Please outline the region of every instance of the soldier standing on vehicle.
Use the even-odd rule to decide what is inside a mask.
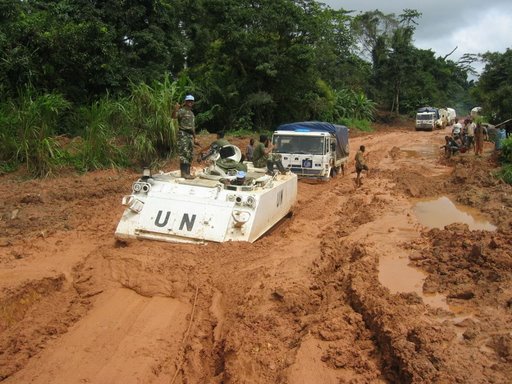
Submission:
[[[361,176],[361,172],[364,170],[368,171],[369,169],[366,163],[366,159],[364,154],[365,150],[365,146],[361,144],[360,148],[356,154],[355,158],[356,178],[356,186],[359,186],[358,187],[362,185]]]
[[[177,145],[180,162],[180,166],[181,176],[186,179],[190,179],[194,177],[190,174],[193,155],[193,144],[197,145],[200,144],[196,141],[195,132],[195,116],[192,110],[195,100],[192,95],[186,95],[183,105],[176,103],[172,113],[172,118],[178,120],[178,136]]]

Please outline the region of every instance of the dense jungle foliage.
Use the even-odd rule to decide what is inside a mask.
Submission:
[[[474,105],[482,105],[487,113],[497,119],[511,116],[511,52],[486,54],[479,58],[468,54],[456,63],[447,57],[436,57],[433,51],[415,48],[413,42],[415,28],[422,14],[406,8],[400,16],[373,11],[355,15],[342,9],[336,10],[313,0],[9,0],[0,3],[0,173],[14,169],[22,162],[36,175],[45,175],[61,164],[70,164],[81,170],[152,162],[174,154],[175,128],[170,115],[171,107],[187,93],[195,94],[198,129],[256,132],[271,130],[280,123],[303,120],[321,120],[363,126],[375,117],[376,110],[409,115],[421,106],[453,107],[463,115]],[[471,62],[482,59],[487,64],[479,82],[468,79],[472,73]]]

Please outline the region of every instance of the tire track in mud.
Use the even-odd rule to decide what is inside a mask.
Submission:
[[[325,283],[326,274],[320,278],[312,273],[321,255],[325,233],[338,234],[335,211],[328,218],[319,214],[328,200],[336,207],[346,198],[346,193],[352,189],[352,182],[349,178],[333,181],[331,185],[304,186],[299,209],[295,210],[293,219],[284,227],[263,241],[240,247],[246,252],[257,247],[251,260],[230,259],[235,254],[224,254],[221,260],[227,272],[211,276],[215,291],[208,312],[203,303],[202,313],[214,325],[206,344],[196,339],[194,344],[204,352],[210,349],[210,362],[203,360],[203,372],[214,366],[213,374],[214,382],[294,382],[299,376],[303,378],[307,372],[317,375],[321,372],[326,382],[337,382],[342,377],[351,377],[357,380],[380,382],[380,363],[378,355],[361,316],[350,307],[346,294],[336,289],[338,282]],[[192,364],[185,368],[184,376],[197,383],[197,364]],[[192,347],[186,360],[196,362],[201,359]],[[198,329],[199,334],[208,333],[207,322]],[[308,223],[313,227],[304,235],[304,223]],[[319,187],[324,195],[324,199],[318,199]],[[236,270],[243,275],[235,279]],[[303,234],[301,239],[296,238],[298,232]],[[315,220],[319,220],[320,226],[314,224]],[[294,244],[288,243],[291,237]],[[277,255],[276,248],[281,250]]]
[[[0,371],[0,382],[24,368],[31,358],[46,349],[49,344],[63,335],[92,308],[94,297],[100,293],[91,270],[86,267],[84,263],[80,263],[73,268],[70,281],[64,273],[58,273],[53,276],[29,280],[16,287],[4,288],[2,292],[0,320]]]
[[[335,238],[324,241],[324,254],[327,264],[321,274],[332,273],[337,281],[342,281],[341,290],[352,309],[361,316],[379,354],[383,376],[391,382],[416,383],[438,382],[450,377],[439,377],[439,367],[432,362],[440,363],[443,359],[439,353],[435,353],[428,345],[421,345],[414,339],[415,331],[428,326],[419,319],[416,324],[410,324],[409,318],[421,319],[424,309],[419,298],[405,294],[391,295],[388,290],[381,285],[378,278],[379,255],[371,254],[363,242],[345,237]],[[351,220],[340,220],[338,224],[345,227],[344,234],[353,232],[360,226],[371,222],[391,208],[387,203],[392,203],[393,199],[374,196],[352,196],[353,201],[339,209]],[[394,180],[385,181],[385,173],[375,169],[368,183],[389,183],[391,188]],[[407,179],[407,168],[399,168],[395,172],[400,174],[400,180]],[[446,339],[435,341],[446,342]],[[448,340],[453,335],[448,334]]]
[[[317,274],[322,275],[332,274],[334,280],[339,282],[338,288],[341,295],[345,295],[347,301],[355,312],[360,314],[379,354],[383,374],[390,382],[413,383],[454,382],[474,383],[493,382],[506,382],[506,373],[511,371],[503,360],[504,355],[509,356],[508,352],[502,352],[512,343],[503,341],[508,338],[498,331],[498,336],[487,343],[489,347],[495,349],[497,355],[503,357],[492,363],[485,354],[486,349],[471,346],[476,326],[463,335],[467,342],[459,342],[451,321],[441,322],[436,310],[425,306],[420,297],[415,294],[390,294],[389,290],[379,283],[378,276],[379,254],[375,250],[375,246],[357,236],[353,239],[349,236],[340,237],[332,236],[323,242],[323,266]],[[382,202],[389,202],[393,206],[393,199],[385,198],[381,199],[375,196],[358,196],[355,202],[358,212],[351,213],[352,206],[348,205],[341,207],[340,212],[346,213],[351,220],[339,220],[339,226],[348,226],[340,235],[356,231],[365,222],[372,222],[375,217],[382,217],[391,207],[383,206]],[[415,175],[413,169],[410,177],[408,167],[404,167],[391,172],[377,172],[378,177],[392,176],[390,184],[397,192],[401,191],[413,196],[420,194],[428,195],[434,190],[442,190],[445,179],[439,177],[435,179],[423,180]],[[432,183],[427,188],[411,190],[408,179]],[[481,321],[486,321],[489,326],[500,325],[500,320],[491,322],[484,316],[480,316]],[[497,254],[501,252],[499,243],[491,242],[491,246],[498,249]],[[473,359],[480,362],[478,366],[472,365]],[[478,252],[481,248],[473,246],[473,252]],[[450,280],[444,271],[442,278]],[[496,274],[491,274],[491,278],[501,278]],[[371,177],[368,183],[377,183]],[[462,324],[474,324],[473,320]],[[475,266],[469,266],[470,270],[475,270]],[[501,341],[493,344],[494,339]]]
[[[443,183],[443,171],[433,159],[421,160],[421,170],[442,176],[436,179],[418,175],[418,160],[403,157],[399,148],[413,141],[416,145],[434,139],[438,133],[412,136],[403,132],[373,135],[352,140],[353,149],[364,143],[372,154],[370,160],[371,171],[365,176],[363,188],[355,189],[350,164],[346,175],[322,184],[300,183],[297,207],[293,216],[257,242],[192,245],[144,242],[115,245],[111,236],[116,218],[95,216],[88,208],[99,195],[95,192],[74,193],[66,191],[61,214],[69,202],[77,212],[68,219],[75,231],[92,244],[92,250],[80,256],[75,273],[66,275],[65,284],[73,294],[65,298],[64,303],[77,303],[94,318],[105,322],[109,317],[104,310],[114,296],[147,311],[128,311],[130,319],[138,316],[146,322],[155,321],[156,334],[145,332],[140,322],[134,322],[130,336],[138,348],[132,349],[120,339],[113,340],[120,348],[113,363],[120,370],[131,372],[135,364],[130,358],[137,356],[142,378],[147,382],[202,383],[289,383],[312,382],[332,383],[439,382],[488,382],[479,370],[473,378],[471,363],[476,349],[466,350],[468,344],[454,343],[458,339],[452,327],[439,321],[439,317],[414,294],[392,294],[378,282],[379,248],[364,231],[379,225],[381,216],[402,209],[397,201],[408,196],[429,194]],[[92,181],[100,184],[99,209],[105,210],[117,203],[119,190],[129,181],[117,180],[114,189],[99,180]],[[36,348],[25,359],[30,360],[46,348],[66,346],[64,333],[72,327],[70,322],[46,345],[30,334],[26,341]],[[501,334],[491,340],[503,359],[507,359],[508,339]],[[59,278],[57,273],[47,304],[59,307]],[[45,239],[39,239],[30,258],[36,260],[36,250],[52,252]],[[81,314],[75,319],[82,329],[94,330],[91,321]],[[20,331],[29,329],[30,314],[21,313]],[[61,319],[44,323],[54,327],[67,315],[56,312]],[[181,314],[174,320],[171,307],[176,303]],[[127,289],[131,291],[120,298],[112,293]],[[151,351],[138,344],[150,340]],[[49,237],[59,236],[63,239],[70,234],[56,232]],[[105,369],[102,378],[111,377],[112,370]],[[106,229],[105,235],[96,233],[97,228]],[[493,370],[492,359],[484,369]],[[16,335],[12,326],[6,334]],[[9,266],[16,266],[17,261],[11,259]]]
[[[327,185],[301,186],[298,206],[292,219],[256,244],[209,246],[203,248],[203,259],[197,263],[195,274],[206,278],[201,282],[200,316],[195,334],[185,348],[183,373],[179,378],[184,382],[292,382],[303,380],[330,382],[411,382],[468,381],[468,363],[451,357],[450,352],[460,350],[452,344],[455,334],[450,328],[441,326],[430,316],[420,298],[412,294],[391,295],[379,282],[377,273],[378,255],[372,253],[364,242],[352,240],[350,234],[388,211],[395,197],[384,194],[376,196],[370,191],[393,189],[400,197],[404,194],[409,196],[428,195],[437,188],[435,184],[444,182],[442,176],[435,181],[418,173],[418,167],[400,156],[400,147],[393,147],[395,154],[382,149],[379,136],[369,138],[377,152],[372,158],[373,168],[367,177],[363,188],[355,191],[350,174]],[[428,159],[420,165],[425,174],[431,169],[442,175],[443,170],[430,164],[438,159]],[[326,216],[325,205],[338,207]]]
[[[374,333],[366,325],[361,315],[351,307],[348,280],[331,277],[339,272],[337,264],[319,273],[323,255],[337,250],[339,238],[343,238],[355,226],[371,221],[374,216],[371,210],[362,211],[360,207],[368,197],[364,191],[355,190],[351,174],[326,184],[312,185],[302,182],[299,187],[299,200],[292,219],[287,226],[241,252],[248,253],[256,247],[255,254],[274,253],[269,257],[260,256],[252,267],[238,260],[227,268],[232,268],[229,272],[211,280],[223,297],[223,318],[213,317],[212,322],[216,324],[220,322],[227,331],[220,332],[221,336],[214,337],[214,360],[218,362],[214,371],[216,382],[243,382],[247,381],[276,382],[292,382],[310,372],[322,375],[324,382],[338,382],[342,377],[356,380],[380,382],[384,380],[380,371],[385,365],[380,356],[380,352],[372,340]],[[241,268],[248,277],[232,281],[236,266]],[[343,209],[334,209],[325,217],[325,206],[339,207],[344,201]],[[186,370],[185,377],[193,377],[195,369]],[[285,271],[281,263],[293,266]],[[240,280],[254,281],[240,286]],[[294,248],[288,244],[289,239],[296,243]],[[275,255],[275,248],[282,250],[280,254]],[[338,221],[338,216],[350,219]],[[379,173],[374,170],[372,176]]]

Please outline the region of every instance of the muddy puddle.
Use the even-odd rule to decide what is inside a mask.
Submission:
[[[423,292],[423,284],[428,274],[421,270],[410,265],[410,261],[408,255],[395,255],[379,259],[379,280],[381,284],[389,289],[391,293],[410,292],[418,294],[424,302],[432,307],[444,309],[456,314],[462,314],[466,311],[459,306],[447,304],[446,296],[439,294],[428,294]],[[441,229],[450,224],[455,223],[460,223],[467,224],[470,230],[478,230],[495,231],[496,227],[485,218],[478,210],[455,204],[448,197],[444,197],[433,199],[428,199],[419,200],[414,203],[413,210],[420,224],[429,228],[437,228]]]
[[[389,289],[391,293],[412,292],[421,297],[424,303],[436,308],[440,308],[451,311],[450,307],[447,303],[445,296],[440,294],[427,294],[423,292],[423,284],[427,274],[416,268],[409,265],[409,259],[407,256],[403,257],[394,257],[381,258],[379,261],[379,280],[381,284]]]
[[[404,157],[417,159],[422,158],[434,158],[438,155],[439,147],[435,145],[418,145],[416,146],[400,148],[400,152],[402,153]]]
[[[487,220],[478,210],[453,203],[448,197],[445,196],[432,200],[433,199],[417,201],[413,208],[415,214],[421,224],[429,228],[437,228],[442,229],[446,226],[455,223],[467,224],[470,230],[478,230],[495,231],[496,227]]]

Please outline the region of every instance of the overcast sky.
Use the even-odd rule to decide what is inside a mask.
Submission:
[[[422,49],[430,49],[435,52],[437,56],[445,56],[458,46],[457,50],[448,58],[456,61],[465,53],[503,52],[508,48],[512,48],[512,0],[319,0],[335,9],[355,10],[352,15],[377,9],[386,14],[390,13],[401,14],[403,9],[414,9],[422,13],[417,26],[414,37],[416,47]]]

